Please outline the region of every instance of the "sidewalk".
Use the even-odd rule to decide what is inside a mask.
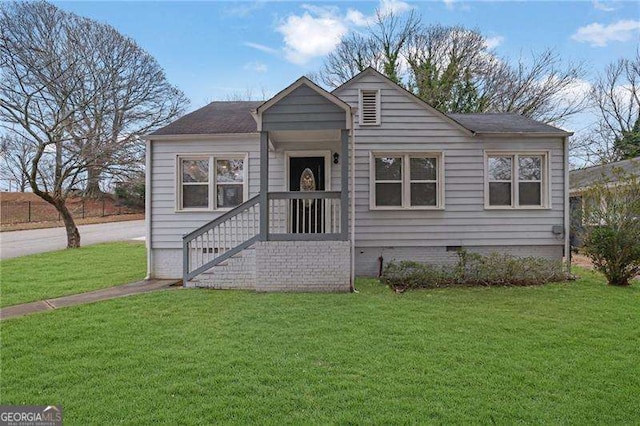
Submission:
[[[10,306],[0,309],[0,320],[26,315],[37,312],[62,308],[64,307],[90,303],[100,301],[159,290],[168,288],[176,284],[182,283],[178,280],[146,280],[136,282],[73,295]]]

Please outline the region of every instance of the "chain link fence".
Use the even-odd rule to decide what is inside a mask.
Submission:
[[[0,204],[0,224],[13,224],[35,222],[57,221],[61,220],[59,212],[49,203],[37,201],[2,201]],[[66,205],[75,219],[82,219],[94,217],[101,217],[126,214],[142,213],[143,209],[122,205],[111,199],[106,198],[102,199],[87,199],[68,201]]]

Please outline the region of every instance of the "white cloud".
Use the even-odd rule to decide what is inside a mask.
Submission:
[[[291,14],[278,25],[276,29],[283,36],[285,57],[289,61],[296,64],[304,65],[314,58],[323,56],[333,51],[350,29],[354,27],[362,27],[373,24],[376,18],[375,14],[367,15],[356,9],[350,9],[343,15],[337,6],[318,6],[305,4],[301,7],[305,10],[302,14]],[[380,0],[378,8],[382,15],[394,14],[399,15],[413,9],[411,5],[401,0]]]
[[[257,62],[250,62],[245,64],[243,68],[246,70],[253,71],[260,73],[264,73],[268,71],[268,68],[266,64],[259,62],[255,61]]]
[[[264,45],[258,43],[248,42],[247,42],[242,43],[246,46],[256,49],[263,52],[271,54],[276,54],[280,52],[277,49]]]
[[[603,25],[599,23],[593,23],[579,28],[571,37],[574,41],[590,43],[591,46],[604,47],[610,42],[624,42],[630,40],[640,32],[640,21],[634,20],[621,20],[607,25]]]
[[[452,9],[454,8],[454,4],[455,0],[443,0],[444,3],[446,8],[451,10]]]
[[[502,36],[496,36],[492,37],[489,37],[485,39],[485,46],[489,49],[493,49],[499,46],[504,42],[505,38]]]
[[[602,2],[597,0],[593,0],[592,3],[594,8],[598,10],[606,12],[610,12],[615,10],[617,9],[613,4],[613,2],[605,1]]]
[[[394,14],[396,15],[404,13],[412,9],[414,7],[406,2],[399,0],[381,0],[380,2],[379,9],[382,15],[385,16],[390,14]]]
[[[337,16],[333,8],[322,8],[314,6],[305,6],[306,11],[300,16],[291,15],[277,27],[277,31],[283,35],[285,56],[290,62],[301,65],[305,64],[314,57],[323,56],[331,52],[340,42],[343,36],[348,32],[348,28],[344,20]]]

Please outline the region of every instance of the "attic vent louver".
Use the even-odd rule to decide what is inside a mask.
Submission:
[[[380,125],[380,94],[379,90],[361,90],[360,109],[360,125]]]

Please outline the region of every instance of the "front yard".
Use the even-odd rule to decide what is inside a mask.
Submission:
[[[599,275],[581,270],[583,278],[576,282],[524,288],[474,288],[416,291],[396,295],[372,280],[358,281],[359,294],[261,294],[237,291],[168,290],[2,321],[2,374],[0,378],[1,404],[62,404],[67,424],[83,424],[308,423],[511,423],[631,424],[640,419],[640,287],[622,288],[607,287]]]
[[[7,306],[90,291],[144,279],[146,272],[146,255],[144,243],[138,242],[113,242],[82,247],[78,249],[49,252],[0,261],[0,307]]]

